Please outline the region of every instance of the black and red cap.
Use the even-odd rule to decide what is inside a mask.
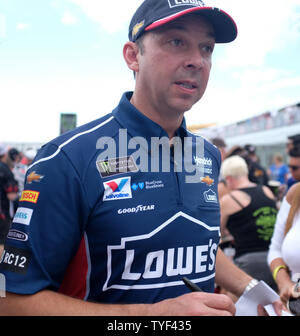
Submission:
[[[203,1],[199,0],[145,0],[137,10],[132,19],[129,28],[129,40],[134,42],[142,35],[146,32],[161,26],[182,16],[191,13],[199,13],[208,19],[212,24],[214,28],[216,40],[216,43],[227,43],[233,41],[237,36],[237,26],[232,17],[219,8],[206,6]]]

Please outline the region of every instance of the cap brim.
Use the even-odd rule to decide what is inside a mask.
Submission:
[[[193,8],[190,8],[179,12],[167,17],[161,19],[154,22],[145,28],[145,31],[149,31],[164,25],[175,20],[180,17],[188,14],[194,12],[198,12],[202,15],[206,17],[212,24],[214,28],[216,40],[216,43],[227,43],[233,41],[237,36],[238,31],[237,26],[235,22],[228,13],[222,10],[214,7],[197,7]]]

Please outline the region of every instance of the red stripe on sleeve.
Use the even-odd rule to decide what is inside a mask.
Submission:
[[[86,294],[87,284],[88,262],[86,250],[86,245],[84,235],[83,237],[78,250],[68,267],[61,285],[58,292],[75,298],[84,299]]]

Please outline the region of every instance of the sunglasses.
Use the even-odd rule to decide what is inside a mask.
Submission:
[[[294,171],[298,170],[300,167],[300,166],[290,165],[288,165],[289,168]]]

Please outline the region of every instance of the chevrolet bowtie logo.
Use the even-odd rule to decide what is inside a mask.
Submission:
[[[202,177],[201,182],[202,182],[208,185],[209,186],[211,186],[214,182],[215,181],[208,176],[207,176],[203,178]]]
[[[136,24],[133,29],[132,32],[132,38],[133,38],[137,35],[139,31],[143,26],[145,21],[144,20],[141,22]]]
[[[38,174],[37,175],[35,171],[34,171],[30,173],[27,178],[27,183],[31,184],[31,183],[35,181],[36,182],[40,182],[40,180],[45,176],[42,176]]]

